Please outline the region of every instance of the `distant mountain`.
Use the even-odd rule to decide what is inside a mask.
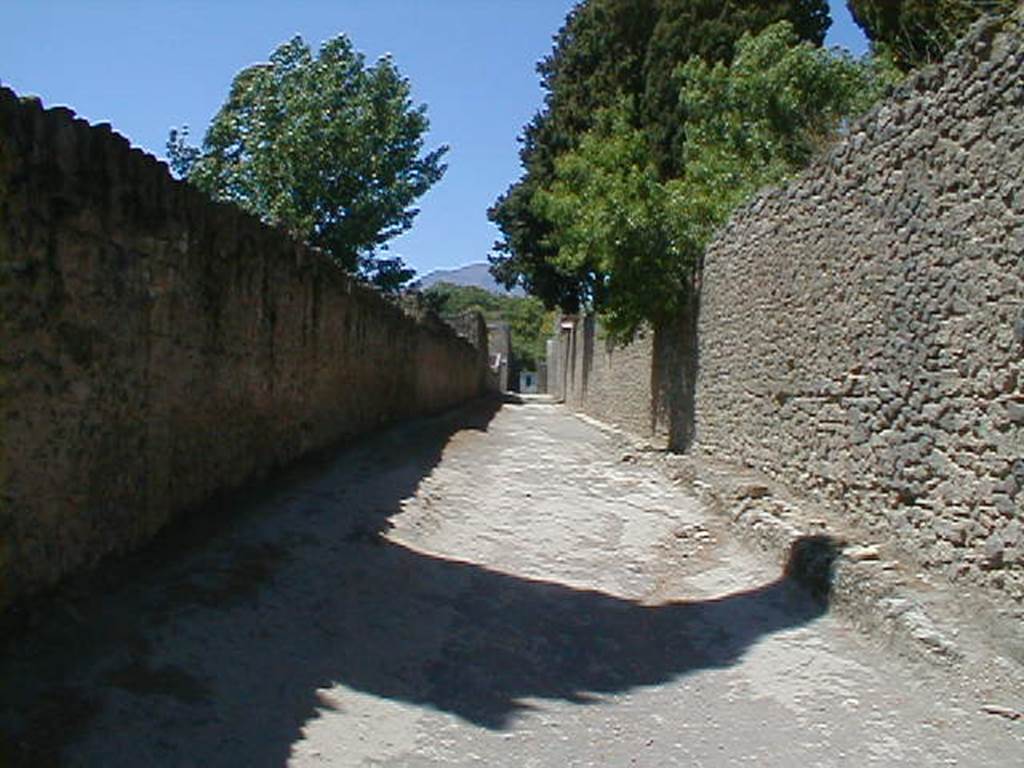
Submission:
[[[495,294],[521,297],[526,295],[518,286],[512,292],[507,291],[494,280],[489,271],[489,265],[485,263],[474,263],[450,270],[436,270],[420,278],[417,282],[422,290],[426,290],[432,286],[442,282],[462,286],[472,286],[481,288]]]

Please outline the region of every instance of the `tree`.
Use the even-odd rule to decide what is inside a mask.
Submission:
[[[573,8],[555,39],[553,52],[536,66],[547,94],[545,108],[522,130],[520,158],[525,171],[523,177],[495,202],[488,214],[503,232],[490,260],[494,277],[508,288],[520,285],[550,308],[557,306],[568,312],[578,312],[586,292],[579,274],[556,263],[556,251],[547,245],[552,224],[538,215],[532,198],[553,179],[556,157],[575,148],[599,110],[615,105],[621,93],[641,91],[644,50],[654,22],[654,0],[588,0]]]
[[[659,178],[643,132],[631,126],[628,101],[618,107],[599,112],[597,125],[583,137],[578,148],[557,159],[554,182],[533,197],[534,213],[553,225],[546,244],[555,250],[554,265],[578,276],[580,290],[586,306],[607,312],[607,326],[612,335],[630,335],[643,320],[668,314],[677,308],[689,265],[672,240],[668,193]]]
[[[685,142],[687,117],[680,107],[675,70],[694,55],[710,63],[731,61],[737,40],[747,31],[756,32],[779,20],[789,20],[799,38],[820,45],[829,23],[826,0],[585,0],[573,9],[556,37],[553,52],[538,65],[546,95],[544,108],[523,130],[520,155],[524,176],[496,201],[488,214],[503,232],[491,259],[493,276],[508,287],[519,283],[547,304],[573,312],[605,287],[606,277],[587,264],[560,257],[551,245],[552,223],[545,218],[545,206],[534,202],[554,184],[558,159],[576,151],[605,111],[618,111],[617,120],[640,132],[659,181],[682,175],[682,149]]]
[[[746,34],[755,34],[780,21],[789,21],[798,40],[821,46],[831,22],[827,0],[659,0],[659,13],[646,52],[642,117],[652,148],[652,157],[663,179],[682,174],[681,159],[686,136],[687,114],[678,97],[680,83],[676,74],[680,65],[694,57],[712,65],[718,63],[729,64],[734,58],[738,41]]]
[[[583,292],[579,275],[573,271],[560,268],[556,263],[557,248],[551,245],[552,224],[534,211],[533,200],[539,185],[534,179],[526,178],[509,189],[487,213],[503,232],[503,239],[495,244],[496,252],[489,257],[492,274],[499,283],[510,289],[519,285],[529,294],[540,298],[548,309],[558,307],[569,314],[580,311]]]
[[[414,275],[398,258],[383,258],[376,253],[388,240],[409,228],[418,211],[410,205],[440,179],[446,168],[441,162],[447,146],[423,154],[423,137],[428,128],[425,105],[412,106],[409,83],[386,56],[370,67],[343,34],[324,43],[315,57],[300,36],[277,48],[267,63],[247,67],[234,78],[227,101],[215,117],[199,151],[187,146],[187,133],[172,131],[167,150],[174,170],[214,198],[235,203],[269,223],[286,228],[295,237],[327,251],[342,268],[370,279],[385,290],[395,290]]]
[[[557,158],[553,183],[534,195],[534,214],[552,224],[545,245],[555,251],[554,265],[578,274],[589,307],[605,313],[606,327],[613,338],[628,339],[645,321],[657,326],[677,313],[687,300],[687,287],[711,237],[732,211],[758,190],[805,166],[819,146],[831,139],[846,115],[864,110],[887,84],[876,78],[870,64],[801,41],[791,24],[784,21],[768,27],[756,36],[745,35],[738,41],[732,66],[693,57],[677,71],[680,105],[687,115],[687,137],[681,162],[683,176],[662,181],[643,131],[633,126],[629,101],[597,115],[595,127],[581,139],[578,148]]]
[[[707,164],[707,158],[725,153],[743,162],[742,178],[754,178],[759,184],[777,181],[783,174],[805,167],[817,149],[831,142],[843,119],[864,111],[879,98],[889,84],[878,78],[870,61],[858,61],[845,52],[829,50],[801,41],[789,22],[780,22],[755,35],[746,35],[738,42],[736,58],[731,65],[710,65],[694,57],[678,70],[680,102],[689,116],[687,145],[684,153],[685,183],[692,183]]]
[[[169,165],[174,176],[180,179],[187,179],[191,171],[201,154],[199,148],[189,144],[190,127],[186,125],[180,129],[174,128],[170,130],[166,148]]]
[[[974,21],[984,13],[1005,14],[1013,11],[1019,0],[847,0],[847,4],[855,20],[874,44],[891,56],[895,64],[904,72],[941,60]]]

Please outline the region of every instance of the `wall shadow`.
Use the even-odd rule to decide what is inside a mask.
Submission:
[[[135,573],[118,589],[77,602],[74,623],[60,618],[34,630],[0,662],[6,686],[0,697],[0,730],[14,748],[6,757],[10,765],[55,763],[61,746],[72,763],[96,759],[87,712],[128,694],[142,711],[173,713],[164,719],[124,722],[103,734],[105,765],[135,765],[164,753],[167,764],[285,765],[304,728],[327,711],[346,707],[326,693],[337,683],[366,694],[449,713],[486,729],[507,729],[517,715],[546,699],[588,705],[607,695],[663,683],[693,672],[732,665],[761,637],[808,623],[827,611],[827,592],[816,598],[787,575],[828,571],[836,553],[828,540],[801,542],[785,572],[774,581],[714,599],[650,606],[610,594],[519,576],[413,548],[387,539],[390,520],[436,466],[449,442],[468,430],[486,430],[499,404],[478,403],[455,414],[392,430],[287,477],[269,492],[277,508],[243,514],[237,526],[177,552],[176,563]],[[68,702],[83,721],[60,737],[38,725],[38,717],[62,718],[54,698]]]
[[[699,371],[699,354],[698,323],[700,307],[699,282],[696,278],[688,293],[686,304],[676,317],[657,326],[654,333],[651,374],[651,432],[667,431],[669,450],[683,452],[690,448],[696,437],[696,388]]]
[[[581,402],[585,402],[589,393],[589,387],[594,364],[595,340],[597,329],[597,320],[595,314],[585,314],[582,319],[582,341],[583,347],[582,352],[583,356],[581,378],[579,390]]]

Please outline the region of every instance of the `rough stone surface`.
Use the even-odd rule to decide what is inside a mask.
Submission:
[[[593,316],[563,319],[564,328],[557,338],[560,342],[554,350],[558,376],[554,394],[572,408],[636,433],[657,438],[657,426],[652,416],[654,408],[650,383],[653,359],[653,334],[649,333],[627,346],[615,346],[604,338]],[[549,372],[553,363],[549,360]],[[549,374],[549,389],[552,380]]]
[[[449,317],[442,320],[460,337],[466,340],[477,350],[479,373],[479,388],[481,392],[486,390],[493,391],[497,390],[496,378],[490,368],[489,334],[487,324],[482,314],[477,311],[469,311],[453,317]]]
[[[847,137],[796,181],[763,194],[734,217],[709,249],[699,288],[696,341],[686,318],[621,349],[605,346],[591,321],[574,320],[549,346],[555,393],[577,410],[671,448],[688,448],[752,467],[802,490],[872,533],[898,542],[915,561],[952,579],[972,581],[1019,612],[1024,598],[1024,553],[1019,532],[1024,513],[1024,157],[1024,25],[1020,13],[998,34],[992,22],[982,22],[945,63],[917,74],[890,99],[851,127]]]
[[[606,337],[594,316],[562,318],[558,333],[548,346],[549,393],[579,412],[646,438],[654,445],[661,447],[687,447],[692,440],[695,339],[688,331],[694,327],[692,321],[682,317],[678,323],[655,330],[646,329],[630,345],[615,344]]]
[[[449,330],[414,322],[374,292],[345,277],[324,258],[231,206],[216,204],[168,175],[167,168],[104,126],[90,126],[65,109],[44,110],[38,100],[20,100],[10,90],[0,92],[0,605],[114,552],[129,549],[146,540],[174,514],[300,455],[393,420],[442,409],[480,393],[483,356]]]
[[[894,98],[851,127],[849,138],[794,183],[765,194],[737,215],[708,251],[703,277],[696,423],[699,446],[708,453],[729,456],[814,492],[866,526],[899,542],[923,564],[956,579],[969,578],[1018,601],[1024,600],[1024,567],[1020,565],[1019,530],[1024,504],[1014,468],[1024,454],[1024,350],[1015,331],[1024,303],[1024,140],[1024,45],[1019,18],[1007,33],[993,38],[993,27],[983,26],[943,65],[914,77]]]

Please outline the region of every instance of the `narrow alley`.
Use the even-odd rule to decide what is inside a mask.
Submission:
[[[1022,751],[1018,725],[980,715],[936,674],[886,653],[780,574],[778,566],[727,537],[723,525],[680,486],[624,457],[612,437],[552,403],[480,403],[439,417],[403,425],[290,471],[244,498],[235,497],[227,520],[207,527],[194,520],[121,569],[109,594],[66,598],[7,655],[0,724],[15,760],[88,766],[646,766],[1019,765]]]

